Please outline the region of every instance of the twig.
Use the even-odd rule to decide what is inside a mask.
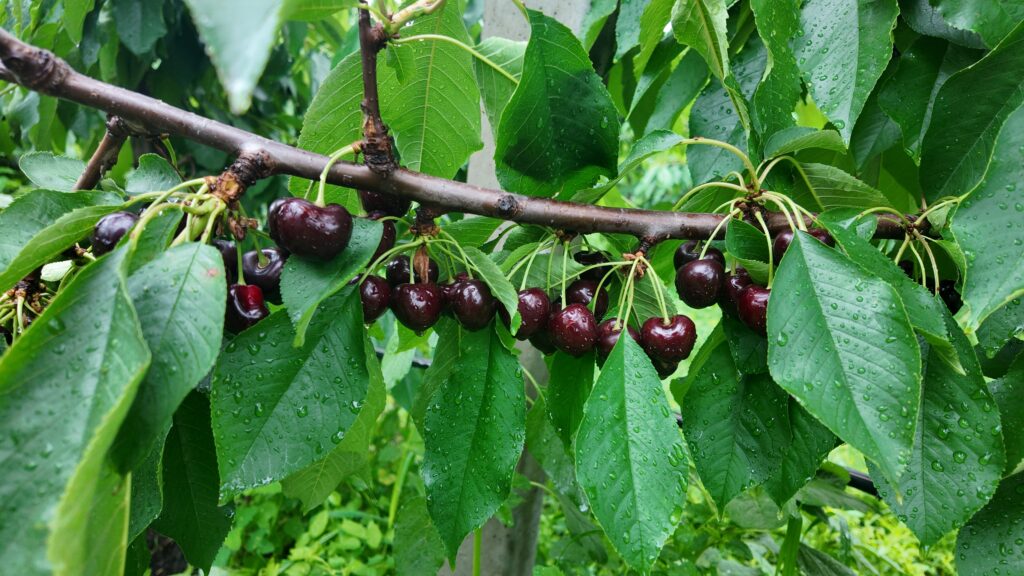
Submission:
[[[381,117],[379,105],[377,74],[377,55],[385,45],[388,36],[382,24],[372,25],[369,11],[359,10],[359,36],[362,66],[363,92],[364,96],[361,105],[364,116],[363,127],[363,149],[366,165],[377,174],[388,175],[398,167],[394,157],[393,144],[388,134],[388,130]]]
[[[107,121],[105,134],[88,162],[85,169],[74,185],[74,190],[88,190],[94,188],[99,182],[105,172],[110,169],[116,161],[122,147],[128,136],[128,131],[117,116],[110,116]]]

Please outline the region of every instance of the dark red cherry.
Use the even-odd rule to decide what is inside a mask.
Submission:
[[[575,261],[584,266],[589,266],[606,263],[608,261],[602,252],[595,251],[585,251],[581,252],[577,252],[573,257]],[[583,272],[578,278],[600,282],[609,269],[608,267],[600,267]]]
[[[288,255],[278,247],[264,248],[262,252],[266,262],[261,267],[258,254],[255,250],[244,253],[242,257],[243,274],[248,283],[259,286],[263,292],[264,297],[267,301],[277,304],[281,304],[280,281],[282,270]]]
[[[353,224],[351,215],[342,205],[332,204],[322,207],[301,198],[290,197],[276,199],[271,205],[268,212],[269,233],[278,245],[298,256],[323,260],[331,260],[346,248],[350,240]]]
[[[520,340],[530,339],[545,327],[551,312],[551,303],[546,293],[539,288],[529,288],[518,292],[518,309],[521,319],[521,323],[515,337]],[[499,313],[506,325],[511,322],[507,311],[501,306]]]
[[[371,323],[377,319],[387,310],[390,299],[391,288],[383,278],[371,275],[366,278],[360,286],[360,296],[363,309],[364,322]]]
[[[581,356],[593,348],[597,339],[597,322],[594,316],[585,305],[578,303],[573,303],[552,314],[548,322],[548,330],[551,334],[555,347],[573,356]]]
[[[788,249],[792,242],[794,237],[794,230],[784,230],[776,235],[772,244],[772,255],[773,261],[777,266],[781,261],[783,256]]]
[[[592,280],[581,279],[573,282],[569,285],[566,291],[566,300],[568,304],[581,304],[589,307],[590,303],[596,298],[593,311],[594,317],[598,320],[602,319],[608,308],[608,293],[603,287],[598,291],[598,281]]]
[[[416,332],[421,333],[435,324],[442,314],[443,295],[439,286],[434,283],[422,283],[410,284],[399,284],[393,289],[390,301],[390,306],[396,317],[402,324]]]
[[[455,282],[451,300],[447,303],[450,309],[460,323],[466,328],[471,331],[479,330],[489,325],[495,314],[497,303],[487,285],[480,280],[472,279],[468,279]]]
[[[409,283],[411,277],[410,260],[407,255],[402,254],[397,256],[386,265],[386,277],[388,282],[393,288],[401,284]],[[437,264],[432,259],[429,263],[428,281],[432,283],[436,283],[439,276],[439,269]],[[424,279],[417,273],[415,280],[416,283],[423,283]]]
[[[739,318],[752,330],[766,336],[767,309],[770,295],[770,289],[752,283],[744,289],[740,295],[737,307]]]
[[[824,244],[830,247],[835,247],[835,241],[833,237],[826,230],[822,229],[810,229],[809,233],[814,237]]]
[[[363,190],[358,190],[358,194],[362,205],[364,209],[368,213],[380,212],[386,215],[398,217],[404,216],[408,211],[411,205],[411,201],[394,195]]]
[[[680,298],[690,307],[700,309],[713,305],[719,300],[724,284],[725,273],[721,264],[716,260],[709,258],[689,262],[677,271],[675,285]]]
[[[962,308],[963,304],[961,296],[957,290],[955,282],[951,280],[942,280],[939,284],[939,295],[951,313],[955,314]]]
[[[697,335],[695,326],[691,319],[684,315],[676,315],[669,318],[667,322],[659,317],[652,317],[645,321],[641,328],[641,343],[648,356],[658,359],[666,363],[678,362],[687,358],[690,354],[695,344]]]
[[[470,279],[468,273],[461,271],[455,274],[448,282],[440,285],[444,299],[443,304],[445,311],[450,311],[450,304],[455,297],[456,288],[459,282]]]
[[[380,242],[376,250],[370,260],[371,263],[376,262],[376,260],[386,252],[392,249],[395,245],[397,234],[395,223],[393,220],[387,220],[382,222],[383,229]],[[368,216],[371,220],[376,220],[385,215],[379,211]]]
[[[545,355],[551,355],[557,351],[551,332],[546,328],[544,328],[539,330],[529,338],[529,342],[539,351]]]
[[[599,358],[603,359],[607,358],[617,343],[621,334],[621,325],[619,320],[615,318],[611,318],[602,322],[598,326],[598,336],[596,344],[597,354]],[[640,333],[633,327],[627,325],[627,332],[634,341],[640,344]]]
[[[744,289],[753,282],[748,272],[743,268],[736,268],[732,273],[727,275],[724,284],[724,290],[720,296],[720,304],[727,304],[730,309],[735,311],[740,294]]]
[[[224,239],[213,239],[211,245],[219,251],[222,258],[228,284],[234,283],[237,279],[238,265],[238,259],[236,246],[234,242]]]
[[[114,248],[127,232],[131,230],[140,217],[131,212],[119,211],[107,215],[101,218],[94,227],[91,240],[93,256],[98,256],[108,253]]]
[[[677,362],[667,362],[663,360],[655,358],[651,358],[652,365],[654,366],[660,378],[664,379],[674,374],[678,367],[679,363]]]
[[[699,259],[702,248],[701,244],[696,241],[691,240],[684,243],[679,246],[674,254],[674,260],[675,268],[678,269],[688,263]],[[721,251],[713,247],[708,247],[704,257],[716,260],[724,267],[725,265],[725,258]]]
[[[231,284],[228,289],[225,324],[228,331],[236,333],[241,332],[250,327],[270,314],[265,304],[262,291],[259,286],[251,285]]]

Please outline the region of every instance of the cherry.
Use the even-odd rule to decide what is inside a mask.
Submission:
[[[402,324],[416,332],[421,333],[435,324],[440,317],[443,307],[443,294],[440,287],[434,283],[400,284],[392,292],[390,303],[392,310],[397,318]]]
[[[391,288],[384,279],[378,276],[368,276],[360,286],[360,297],[363,309],[364,322],[368,324],[373,322],[377,319],[387,310],[390,298]]]
[[[809,233],[814,237],[824,244],[832,248],[834,248],[836,244],[834,238],[826,230],[822,229],[810,229]]]
[[[667,362],[656,358],[652,358],[651,361],[657,372],[660,378],[664,379],[674,374],[678,367],[679,363],[677,362]]]
[[[370,260],[371,263],[375,261],[386,252],[394,247],[396,240],[397,232],[394,220],[387,220],[382,222],[383,229],[381,239],[378,246]],[[382,212],[374,212],[369,215],[370,220],[377,220],[386,215]]]
[[[680,298],[690,307],[699,309],[710,306],[718,301],[722,290],[725,273],[722,265],[716,260],[709,258],[691,261],[678,270],[675,279],[675,285]]]
[[[453,301],[458,283],[469,279],[469,276],[467,272],[462,271],[456,273],[450,280],[448,283],[442,284],[440,285],[444,299],[443,305],[448,312],[450,304]]]
[[[955,314],[963,307],[963,302],[960,294],[956,289],[955,281],[950,280],[942,280],[939,284],[939,295],[951,313]]]
[[[409,282],[411,277],[411,266],[409,257],[403,254],[397,256],[386,265],[386,277],[389,284],[393,287]],[[437,283],[439,276],[439,269],[437,264],[431,259],[429,263],[428,281],[432,283]],[[425,281],[417,272],[415,280],[418,284]]]
[[[455,282],[451,300],[447,303],[458,321],[466,328],[471,331],[479,330],[488,326],[495,314],[497,303],[487,285],[480,280],[472,279],[466,279]]]
[[[94,227],[91,240],[93,255],[98,256],[105,254],[113,250],[126,233],[131,230],[140,217],[131,212],[119,211],[107,215],[101,218]]]
[[[575,261],[584,266],[589,266],[606,263],[608,260],[600,251],[585,251],[583,252],[577,252],[573,257]],[[600,282],[608,270],[607,266],[588,270],[580,274],[578,278]]]
[[[652,317],[645,321],[641,328],[641,343],[648,356],[660,360],[665,363],[676,363],[687,358],[690,354],[695,344],[697,335],[695,326],[691,319],[684,315],[674,315],[666,321],[659,317]]]
[[[276,199],[270,206],[268,213],[269,235],[282,247],[298,256],[330,261],[347,247],[352,233],[352,217],[342,205],[332,204],[322,207],[301,198],[290,197]]]
[[[550,355],[557,351],[551,332],[546,329],[540,329],[529,338],[529,342],[540,352],[545,355]]]
[[[767,310],[770,294],[770,289],[754,284],[749,284],[742,292],[737,303],[737,309],[739,317],[748,327],[762,335],[766,335]]]
[[[379,212],[385,215],[399,217],[404,216],[408,211],[411,205],[411,201],[397,196],[364,190],[358,190],[358,194],[363,208],[369,213]]]
[[[539,288],[529,288],[518,292],[518,309],[521,319],[521,323],[519,329],[514,336],[520,340],[530,339],[545,327],[551,312],[551,303],[546,293]],[[511,322],[508,313],[504,308],[499,308],[499,314],[507,326]]]
[[[597,322],[594,316],[586,306],[580,303],[573,303],[552,314],[548,322],[548,326],[554,345],[560,350],[574,356],[581,356],[593,348],[597,340]]]
[[[786,230],[777,234],[772,245],[773,260],[776,265],[780,263],[784,254],[788,249],[791,244],[795,234],[793,230]],[[826,230],[820,229],[811,229],[807,232],[824,244],[830,247],[835,247],[835,240]]]
[[[617,343],[621,334],[621,326],[618,319],[611,318],[600,323],[597,328],[598,332],[598,336],[596,345],[598,357],[604,360],[610,354]],[[627,325],[627,332],[634,341],[640,344],[640,333],[633,327]]]
[[[263,292],[264,298],[268,301],[277,304],[281,304],[280,281],[282,270],[288,255],[280,247],[264,248],[262,252],[267,262],[261,267],[258,253],[254,250],[244,253],[242,257],[242,272],[249,283],[259,286]]]
[[[228,330],[235,333],[241,332],[250,327],[270,314],[264,302],[263,293],[259,286],[250,284],[246,285],[238,284],[232,284],[228,289],[225,325]]]
[[[569,285],[566,291],[566,300],[568,304],[581,304],[587,307],[596,298],[593,315],[598,320],[602,319],[608,308],[608,293],[603,287],[598,291],[599,282],[594,280],[581,279],[575,281]]]
[[[734,311],[739,300],[740,293],[753,282],[748,272],[742,268],[736,268],[731,274],[727,275],[724,285],[724,292],[720,297],[720,302],[728,304],[730,309]]]
[[[210,244],[219,251],[222,259],[226,275],[226,279],[229,284],[233,283],[237,280],[238,267],[238,258],[235,243],[229,240],[223,239],[214,239]]]
[[[685,264],[700,259],[701,247],[697,241],[690,240],[684,243],[679,246],[674,254],[674,263],[676,269],[682,268]],[[724,267],[725,265],[725,258],[721,251],[713,247],[708,247],[704,257],[716,260]]]

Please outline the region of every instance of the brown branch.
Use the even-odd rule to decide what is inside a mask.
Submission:
[[[386,176],[398,167],[394,157],[393,144],[380,114],[377,75],[377,55],[385,47],[387,35],[382,25],[372,25],[369,11],[362,8],[359,12],[359,37],[361,54],[363,87],[364,96],[361,105],[364,116],[363,129],[363,143],[362,148],[366,164],[375,172]]]
[[[529,197],[439,178],[399,168],[386,177],[363,165],[337,161],[328,174],[328,182],[337,185],[391,194],[417,201],[437,209],[475,214],[582,233],[600,232],[629,234],[652,243],[668,238],[707,239],[723,217],[719,214],[689,213],[612,208]],[[286,174],[316,181],[329,159],[325,156],[302,150],[184,111],[152,98],[87,77],[72,70],[65,63],[48,52],[26,44],[0,29],[0,59],[18,83],[47,94],[107,112],[156,132],[179,136],[237,156],[256,155],[261,159],[261,175]],[[897,217],[879,214],[877,238],[902,238],[905,232]],[[772,232],[789,228],[783,215],[772,212],[766,220]]]
[[[110,116],[107,121],[105,134],[88,162],[85,169],[74,185],[74,190],[86,190],[93,189],[99,182],[103,175],[116,161],[121,149],[129,134],[127,129],[119,118],[115,116]]]

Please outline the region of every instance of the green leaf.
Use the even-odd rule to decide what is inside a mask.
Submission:
[[[798,65],[810,89],[810,93],[818,107],[839,131],[845,141],[849,142],[857,119],[874,86],[884,70],[892,54],[893,39],[892,32],[898,12],[897,0],[810,0],[801,7],[799,40],[792,41]]]
[[[901,127],[880,108],[878,101],[879,89],[876,87],[867,100],[854,128],[850,143],[850,149],[856,170],[866,177],[870,176],[881,182],[881,173],[884,161],[883,154],[892,149],[901,141]],[[895,64],[891,63],[878,85],[884,84],[886,78],[892,75],[891,70],[895,69]],[[909,174],[899,174],[905,177],[917,177]]]
[[[767,375],[742,375],[737,369],[721,328],[714,331],[691,364],[687,377],[685,396],[675,398],[681,407],[683,432],[703,484],[720,509],[746,489],[764,481],[776,470],[791,440],[787,405],[788,395],[776,386]]]
[[[965,304],[962,323],[969,333],[976,331],[989,316],[1012,300],[1024,295],[1024,221],[1024,200],[1017,189],[1024,174],[1024,166],[1021,161],[1024,156],[1024,108],[1020,108],[1009,117],[995,145],[988,175],[957,208],[950,225],[953,234],[966,259],[961,293]]]
[[[800,32],[799,5],[794,2],[778,2],[774,0],[752,0],[750,4],[759,33],[763,40],[772,63],[754,94],[752,100],[753,125],[767,143],[765,157],[775,154],[767,151],[772,147],[773,136],[794,125],[793,111],[801,96],[801,74],[789,41]]]
[[[922,35],[942,38],[963,47],[975,49],[982,49],[986,47],[980,36],[974,32],[953,27],[946,23],[938,9],[928,0],[902,0],[900,4],[902,20],[914,31]]]
[[[181,178],[177,171],[163,158],[155,154],[144,154],[138,158],[138,167],[127,175],[125,179],[125,190],[129,195],[133,195],[150,192],[166,191],[181,183]]]
[[[815,549],[801,543],[799,549],[797,556],[797,564],[802,574],[811,574],[817,576],[856,576],[856,573],[851,570],[828,553]]]
[[[768,372],[767,359],[767,342],[763,336],[752,330],[741,321],[733,311],[723,311],[721,325],[728,343],[735,367],[743,375],[763,374]]]
[[[425,449],[422,471],[430,514],[452,563],[464,537],[489,519],[509,495],[513,475],[525,440],[525,397],[521,372],[515,357],[503,346],[493,330],[470,332],[454,330],[440,336],[458,339],[458,352],[447,367],[441,367],[437,376],[431,374],[436,368],[428,369],[427,379],[439,377],[424,418],[423,434]]]
[[[898,124],[902,130],[904,146],[916,161],[920,161],[922,141],[929,126],[935,99],[942,86],[952,74],[973,63],[977,58],[978,53],[935,38],[921,37],[900,56],[898,70],[882,85],[878,95],[878,103],[882,110]]]
[[[785,155],[809,148],[816,148],[841,152],[846,152],[846,146],[838,132],[831,130],[818,130],[811,128],[794,126],[780,130],[772,135],[765,144],[765,158]]]
[[[94,6],[94,0],[65,0],[62,21],[66,32],[71,40],[76,44],[81,44],[84,24],[86,17],[92,10]]]
[[[55,156],[52,152],[39,151],[25,154],[19,160],[19,167],[26,176],[39,188],[64,192],[74,191],[74,185],[85,169],[85,163],[80,160],[62,156]]]
[[[163,0],[113,0],[113,17],[116,23],[116,30],[123,45],[136,55],[143,55],[150,51],[158,40],[168,32],[163,17]]]
[[[78,571],[92,552],[87,544],[90,507],[103,473],[105,455],[130,404],[137,385],[148,368],[150,358],[120,272],[125,250],[118,250],[81,270],[0,360],[0,413],[6,433],[0,437],[0,462],[6,471],[0,490],[4,518],[24,518],[27,522],[0,522],[0,561],[7,566],[18,566],[22,574],[51,574],[51,569]],[[43,553],[51,536],[49,554]],[[53,541],[57,533],[65,538]]]
[[[547,389],[550,401],[547,411],[549,419],[557,435],[562,441],[566,450],[570,450],[580,424],[583,418],[584,406],[594,385],[595,359],[594,354],[586,354],[580,357],[574,357],[558,350],[552,358],[550,366],[550,376]]]
[[[825,164],[805,163],[801,165],[813,196],[823,209],[840,208],[855,208],[864,209],[882,206],[891,207],[889,200],[878,190],[870,186],[839,168]]]
[[[378,69],[382,116],[395,136],[403,165],[411,169],[446,178],[454,176],[473,152],[481,148],[480,98],[473,66],[473,57],[459,47],[447,42],[430,40],[411,44],[413,69],[406,80],[400,82],[394,70],[380,63]],[[416,19],[413,24],[402,29],[402,36],[410,37],[420,34],[432,34],[448,36],[466,44],[472,43],[456,3],[446,5],[436,12]]]
[[[670,71],[666,70],[652,78],[653,82],[644,86],[646,74],[638,81],[628,118],[636,133],[648,136],[653,133],[671,131],[681,113],[687,109],[706,84],[708,75],[707,67],[700,55],[694,51],[688,51]],[[672,61],[665,63],[666,69],[671,67]],[[681,50],[677,43],[672,49]],[[652,62],[648,67],[653,67],[657,62]],[[665,43],[675,41],[668,39]],[[655,57],[660,55],[656,52]]]
[[[925,133],[921,146],[921,182],[927,201],[932,202],[940,197],[961,195],[972,189],[984,176],[1001,128],[1006,120],[1024,101],[1024,23],[1022,23],[993,50],[975,64],[950,76],[939,90],[934,103],[929,126],[937,127]]]
[[[1021,305],[1024,299],[1019,298],[1013,300],[990,315],[976,332],[979,344],[987,357],[994,357],[1012,339],[1024,333],[1024,306]]]
[[[571,193],[590,185],[600,176],[614,176],[618,153],[619,124],[617,111],[601,79],[594,71],[586,51],[568,28],[538,11],[529,11],[531,34],[523,60],[523,73],[518,87],[505,108],[496,132],[496,173],[504,189],[533,196],[551,196],[561,193]]]
[[[883,474],[890,480],[898,479],[909,459],[914,440],[915,419],[921,396],[921,367],[920,350],[899,294],[890,285],[868,274],[806,233],[798,232],[778,269],[768,309],[769,368],[776,382],[799,400],[805,408],[841,438],[879,464]]]
[[[605,184],[582,190],[575,193],[572,198],[574,202],[590,204],[595,203],[602,198],[616,186],[620,180],[630,172],[643,164],[644,160],[655,154],[669,150],[682,142],[683,138],[677,134],[667,130],[656,130],[645,135],[634,143],[627,158],[620,166],[618,170],[618,176]]]
[[[437,531],[431,522],[425,498],[417,495],[403,499],[395,518],[394,553],[395,568],[397,573],[410,576],[435,576],[443,564],[445,557],[443,544]]]
[[[145,340],[152,354],[151,369],[143,380],[112,449],[112,457],[122,470],[130,470],[140,463],[158,440],[165,437],[176,409],[187,395],[211,369],[220,351],[226,289],[224,268],[220,253],[213,247],[196,243],[189,243],[174,247],[134,272],[128,279],[128,290],[136,310]]]
[[[287,312],[278,311],[236,337],[222,352],[212,377],[213,430],[217,449],[222,501],[248,489],[282,479],[324,457],[354,423],[367,396],[369,373],[363,349],[365,331],[358,289],[349,288],[327,300],[308,328],[305,343],[300,349],[290,346],[293,338]]]
[[[297,20],[314,21],[323,19],[333,15],[338,12],[355,7],[359,0],[286,0],[287,16],[289,20]]]
[[[1015,25],[1024,20],[1024,4],[1018,0],[937,0],[932,3],[948,24],[957,28],[973,31],[979,34],[986,44],[991,47],[995,46],[1014,29]]]
[[[283,480],[282,489],[287,496],[300,499],[303,504],[303,509],[306,513],[319,505],[334,491],[343,479],[365,466],[369,457],[369,448],[375,429],[377,418],[385,408],[386,392],[378,360],[368,335],[364,333],[362,345],[369,377],[369,386],[365,402],[354,422],[345,433],[341,440],[325,458],[303,469]]]
[[[967,375],[959,374],[933,352],[926,353],[922,400],[913,452],[906,470],[900,478],[898,489],[886,482],[884,477],[876,478],[876,485],[887,503],[897,515],[915,534],[924,546],[930,546],[950,531],[961,526],[991,498],[1002,476],[1004,456],[1000,432],[1000,420],[971,346],[947,311],[943,315]]]
[[[769,264],[769,243],[763,231],[756,227],[738,218],[732,218],[726,226],[726,248],[729,254],[737,259],[738,263],[745,268],[754,280],[763,284],[767,284]]]
[[[728,16],[725,0],[683,0],[677,3],[672,13],[672,30],[679,43],[691,47],[702,55],[712,74],[721,81],[731,74],[730,67],[726,23]]]
[[[88,516],[73,524],[63,526],[61,531],[55,531],[50,540],[49,551],[51,561],[56,567],[55,574],[83,573],[88,574],[123,574],[128,544],[127,536],[130,499],[129,482],[107,460],[98,472],[92,497],[82,494],[82,498],[88,499]],[[65,542],[81,538],[85,540],[82,546],[64,546]],[[84,555],[75,556],[76,552]]]
[[[554,485],[557,490],[563,493],[576,495],[580,492],[575,479],[575,469],[570,452],[559,438],[557,433],[548,416],[550,413],[545,396],[538,396],[529,410],[526,420],[526,450],[535,458]]]
[[[495,232],[505,221],[499,219],[481,216],[470,216],[452,223],[446,223],[443,230],[463,246],[485,246]]]
[[[357,217],[353,222],[352,236],[346,249],[330,261],[317,261],[298,258],[288,258],[282,271],[281,286],[282,298],[296,331],[294,345],[298,347],[303,345],[309,325],[313,321],[315,313],[322,303],[343,288],[366,267],[380,243],[384,228],[379,222]]]
[[[791,435],[791,443],[787,446],[779,467],[763,484],[764,489],[777,505],[782,506],[791,499],[806,485],[815,478],[815,473],[836,444],[836,437],[822,424],[808,413],[795,399],[790,398],[788,404]]]
[[[628,52],[640,44],[641,24],[641,18],[653,0],[620,0],[615,30],[615,51],[614,60],[620,60]]]
[[[688,465],[683,443],[657,374],[643,350],[630,338],[620,338],[607,360],[585,406],[576,441],[575,455],[578,482],[585,492],[591,508],[608,538],[627,564],[637,570],[646,570],[653,564],[666,540],[672,534],[685,497]]]
[[[161,438],[153,446],[146,458],[131,471],[131,490],[128,540],[133,540],[141,534],[161,513],[163,505],[162,468],[161,469],[165,439]]]
[[[362,138],[362,114],[360,106],[363,94],[360,53],[354,52],[341,60],[331,71],[323,81],[304,116],[297,147],[328,156],[337,150]],[[343,205],[353,214],[362,213],[362,208],[355,190],[329,185],[324,189],[327,202]],[[312,183],[305,180],[293,177],[288,185],[293,196],[304,196]]]
[[[675,0],[651,0],[641,14],[639,20],[639,37],[640,51],[634,58],[633,63],[634,69],[639,73],[645,73],[652,55],[663,37],[665,28],[670,20]]]
[[[174,208],[169,208],[162,211],[148,222],[139,237],[137,243],[134,247],[127,271],[129,278],[137,270],[159,257],[166,251],[178,232],[178,227],[182,222],[184,214],[181,210]]]
[[[958,573],[962,576],[985,576],[1003,574],[1018,574],[1024,571],[1024,530],[1024,485],[1024,473],[1019,473],[1005,479],[988,505],[975,515],[959,533],[956,544]]]
[[[1024,355],[1021,355],[1013,362],[1005,375],[997,380],[993,380],[988,383],[988,388],[999,410],[1002,427],[1002,435],[1006,454],[1004,472],[1010,474],[1024,459]]]
[[[512,318],[510,328],[513,333],[518,330],[521,320],[518,310],[518,292],[506,277],[499,266],[486,254],[474,246],[467,245],[462,248],[470,262],[477,271],[481,279],[487,284],[493,295],[505,308]]]
[[[476,46],[476,50],[516,79],[515,82],[478,59],[473,59],[481,97],[491,127],[499,126],[502,113],[515,91],[522,74],[523,59],[527,43],[498,37],[491,37],[483,40]]]
[[[185,0],[200,37],[226,91],[231,110],[234,114],[242,114],[249,109],[257,81],[268,61],[285,13],[285,0],[224,0],[213,2],[202,0]]]
[[[162,464],[164,504],[163,511],[154,524],[155,530],[172,538],[180,546],[190,564],[208,571],[231,526],[234,513],[233,504],[218,506],[218,487],[217,458],[211,426],[210,401],[204,394],[194,391],[184,399],[174,416],[174,424],[167,437]]]

